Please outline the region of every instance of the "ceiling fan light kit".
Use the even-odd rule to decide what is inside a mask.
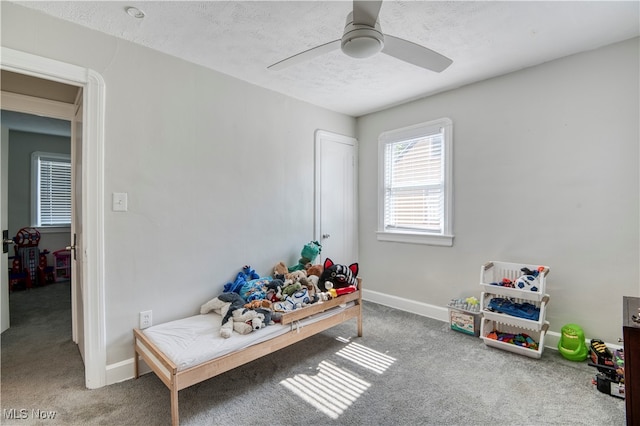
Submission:
[[[384,46],[384,36],[380,29],[380,25],[376,22],[375,27],[364,25],[353,24],[352,13],[347,16],[347,22],[341,42],[341,50],[347,55],[354,58],[367,58],[372,56],[381,51]]]
[[[382,32],[378,19],[382,0],[373,1],[353,0],[353,11],[348,14],[342,38],[315,47],[299,53],[269,66],[270,70],[279,70],[311,59],[339,48],[348,56],[359,59],[370,57],[380,52],[406,62],[431,71],[440,72],[447,68],[452,62],[452,60],[430,49],[404,39],[387,35],[388,42],[385,46],[385,36]]]

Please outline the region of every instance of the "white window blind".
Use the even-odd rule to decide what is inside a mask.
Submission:
[[[34,168],[36,185],[35,196],[35,226],[69,226],[71,222],[71,166],[69,156],[57,154],[38,153],[33,154],[33,159],[32,163]]]
[[[452,225],[452,172],[451,167],[452,125],[451,120],[445,118],[387,132],[379,136],[379,203],[378,240],[450,246],[453,244]]]
[[[432,136],[387,144],[385,156],[385,229],[408,230],[417,230],[438,233],[443,233],[443,191],[444,183],[443,176],[442,133]]]

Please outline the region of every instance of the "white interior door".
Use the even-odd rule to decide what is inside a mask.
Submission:
[[[0,138],[0,230],[8,230],[8,133],[8,129],[2,126]],[[9,304],[8,272],[8,253],[3,248],[3,252],[0,256],[0,332],[3,332],[10,327]],[[9,251],[14,249],[9,245],[5,246],[3,240],[3,247]],[[9,238],[8,234],[2,239]]]
[[[336,263],[347,265],[358,261],[357,194],[357,139],[325,131],[317,131],[315,140],[316,146],[316,233],[315,237],[322,245],[321,256],[323,260],[329,257]]]
[[[75,113],[71,125],[71,140],[72,182],[72,212],[71,235],[71,264],[72,268],[71,279],[72,303],[72,333],[73,341],[77,343],[83,362],[85,358],[84,325],[84,307],[83,264],[84,260],[82,214],[82,165],[83,105],[82,101],[83,97],[82,90],[79,91],[75,106]]]

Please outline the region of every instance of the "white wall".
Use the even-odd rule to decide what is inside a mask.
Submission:
[[[105,161],[106,311],[107,363],[112,365],[132,358],[132,330],[137,324],[139,311],[153,310],[154,324],[197,313],[201,304],[220,293],[224,284],[233,278],[243,265],[250,264],[261,274],[269,273],[276,262],[296,263],[303,245],[313,238],[314,132],[319,128],[355,137],[355,119],[319,108],[139,46],[3,2],[2,7],[2,44],[7,47],[90,68],[101,74],[106,85]],[[127,192],[129,212],[112,212],[111,207],[112,192]]]
[[[639,42],[634,39],[464,87],[357,119],[360,146],[360,267],[366,277],[366,289],[444,307],[451,298],[480,294],[479,277],[480,265],[489,260],[550,265],[548,289],[551,299],[547,317],[556,332],[569,321],[582,325],[588,336],[615,343],[621,335],[622,295],[640,296],[639,265]],[[449,248],[376,241],[377,211],[377,143],[381,132],[441,117],[451,117],[454,127],[454,246]]]
[[[2,46],[94,69],[103,76],[106,85],[105,194],[107,363],[112,365],[132,358],[131,333],[140,311],[152,309],[155,324],[197,312],[199,305],[219,292],[246,262],[266,274],[276,261],[296,262],[301,246],[313,237],[313,133],[320,128],[360,139],[360,267],[368,289],[444,307],[451,297],[480,293],[477,284],[480,264],[490,259],[551,265],[549,318],[555,331],[567,322],[580,322],[589,334],[613,342],[620,335],[621,295],[639,295],[638,206],[638,40],[626,42],[455,90],[357,119],[330,112],[130,43],[61,21],[2,1]],[[376,242],[376,225],[377,137],[383,131],[446,116],[454,121],[455,241],[452,248]],[[129,193],[129,212],[112,212],[110,206],[112,192]]]

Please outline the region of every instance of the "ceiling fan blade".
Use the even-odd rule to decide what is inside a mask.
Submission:
[[[385,34],[384,37],[384,45],[382,52],[401,60],[435,72],[440,72],[447,68],[454,61],[432,50],[412,42]]]
[[[369,26],[374,27],[377,20],[382,3],[382,0],[371,1],[361,0],[353,0],[353,23],[356,24],[368,25]]]
[[[321,55],[340,48],[341,44],[341,40],[336,40],[323,44],[307,50],[275,63],[267,67],[268,69],[277,71],[311,59]]]

